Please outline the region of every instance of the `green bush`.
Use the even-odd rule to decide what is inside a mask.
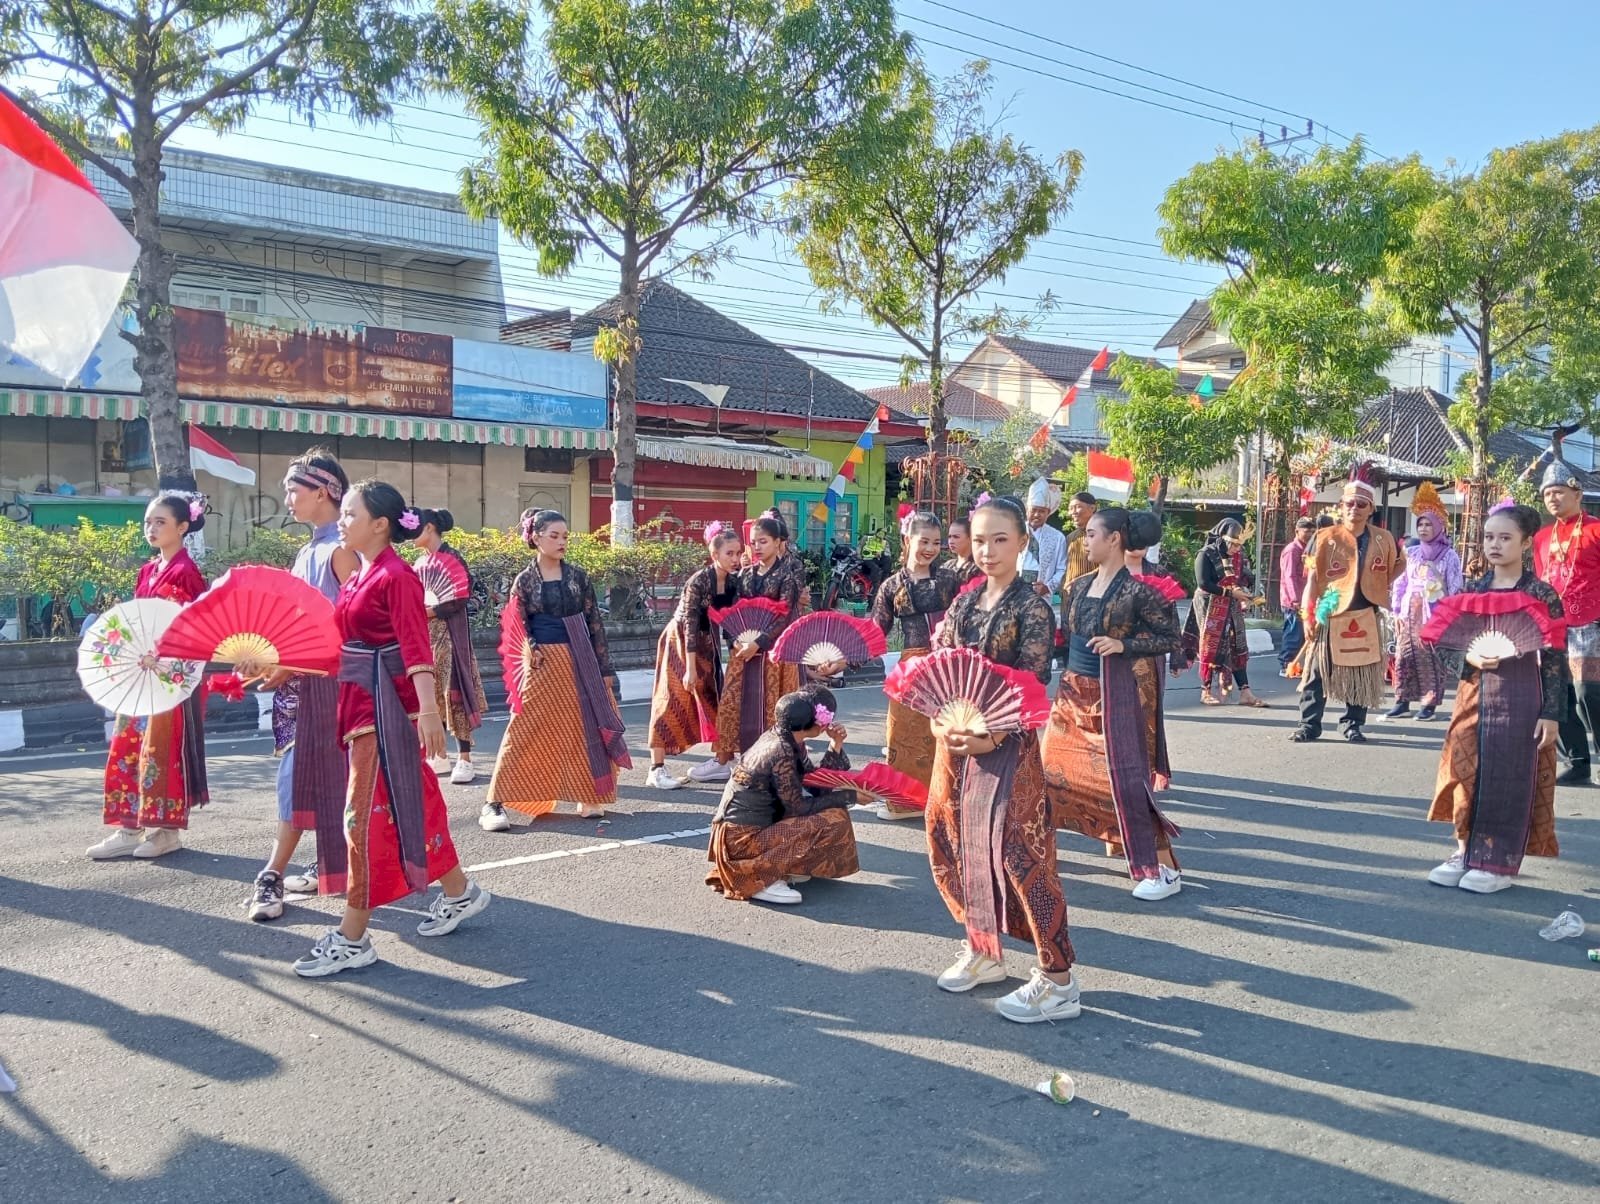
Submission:
[[[243,564],[263,565],[286,569],[291,568],[298,551],[307,544],[308,536],[303,528],[269,528],[257,527],[252,530],[247,543],[237,548],[208,550],[202,567],[209,579],[214,579],[231,568]]]
[[[133,595],[139,567],[152,554],[137,523],[103,526],[81,518],[75,528],[48,528],[0,519],[0,592],[21,598],[42,599],[46,610],[45,633],[53,638],[75,635],[78,619],[87,613],[98,612]]]

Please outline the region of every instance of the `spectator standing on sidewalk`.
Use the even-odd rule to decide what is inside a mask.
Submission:
[[[1279,656],[1281,677],[1298,677],[1298,671],[1291,668],[1304,644],[1304,624],[1301,607],[1306,582],[1305,553],[1315,526],[1315,521],[1306,515],[1296,521],[1293,538],[1282,550],[1279,563],[1280,603],[1283,616],[1282,642]]]

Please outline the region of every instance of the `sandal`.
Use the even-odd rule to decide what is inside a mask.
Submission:
[[[1201,700],[1203,704],[1211,706],[1219,706],[1223,704],[1208,690],[1202,690],[1201,696]]]
[[[1267,709],[1271,705],[1266,701],[1258,697],[1253,697],[1247,700],[1241,697],[1238,704],[1239,705],[1256,709]]]

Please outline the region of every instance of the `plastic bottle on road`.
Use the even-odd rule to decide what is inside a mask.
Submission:
[[[1558,915],[1553,921],[1540,930],[1539,935],[1547,941],[1556,941],[1580,935],[1585,931],[1585,923],[1575,911],[1567,910]]]

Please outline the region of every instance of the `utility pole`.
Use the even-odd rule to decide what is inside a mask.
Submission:
[[[1292,147],[1299,142],[1314,140],[1314,121],[1308,118],[1304,132],[1290,133],[1288,127],[1280,125],[1278,137],[1269,141],[1264,125],[1259,132],[1255,143],[1259,149],[1272,150],[1281,147]]]

